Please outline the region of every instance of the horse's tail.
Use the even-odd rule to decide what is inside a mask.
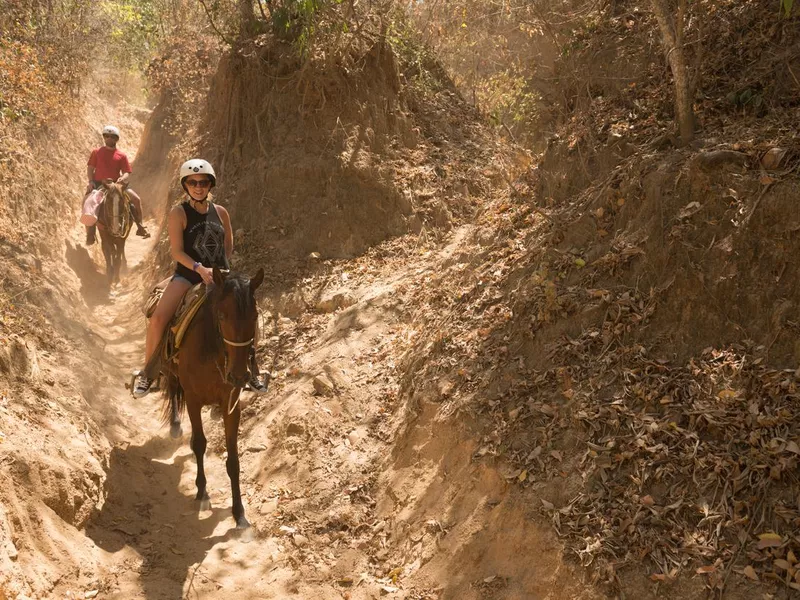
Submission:
[[[169,373],[165,374],[166,382],[166,386],[164,394],[164,401],[162,409],[162,425],[179,423],[181,415],[184,413],[186,406],[184,391],[176,374]]]

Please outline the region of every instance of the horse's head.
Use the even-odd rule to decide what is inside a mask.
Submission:
[[[215,285],[211,294],[212,310],[224,343],[225,365],[225,380],[235,387],[243,387],[249,381],[250,350],[254,342],[257,320],[257,310],[254,293],[263,281],[264,275],[263,267],[251,278],[236,274],[226,274],[214,267],[213,276]]]
[[[111,179],[106,179],[101,184],[105,192],[106,199],[111,199],[112,202],[122,202],[124,198],[124,193],[127,188],[127,183],[118,183]]]
[[[123,183],[117,183],[110,179],[106,179],[101,183],[104,190],[104,199],[102,205],[101,212],[99,216],[102,223],[110,232],[113,237],[127,237],[131,222],[131,215],[127,205],[127,200],[125,192],[127,188],[127,182]]]

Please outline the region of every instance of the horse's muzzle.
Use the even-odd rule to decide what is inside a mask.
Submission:
[[[249,380],[249,373],[245,372],[244,376],[235,376],[230,372],[227,377],[227,382],[234,387],[243,388],[248,384]]]

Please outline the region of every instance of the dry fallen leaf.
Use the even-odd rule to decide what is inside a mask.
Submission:
[[[771,532],[766,533],[758,535],[759,541],[757,545],[758,549],[763,549],[768,548],[779,547],[782,542],[782,537],[778,534]]]
[[[773,563],[774,565],[775,566],[783,570],[787,571],[792,568],[792,565],[787,561],[783,559],[775,559]]]
[[[696,571],[697,574],[708,574],[712,573],[716,571],[716,566],[712,565],[705,565],[707,566],[702,566],[697,568]]]
[[[763,185],[769,185],[775,182],[775,179],[765,174],[759,178],[759,182]]]
[[[743,570],[743,574],[750,579],[754,581],[758,581],[759,579],[754,568],[750,565],[747,565]]]

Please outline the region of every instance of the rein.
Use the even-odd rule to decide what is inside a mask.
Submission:
[[[238,405],[242,389],[234,386],[231,390],[228,400],[228,415],[232,414],[232,413]],[[224,343],[234,347],[247,347],[252,345],[254,341],[254,337],[248,340],[243,342],[237,342],[229,340],[223,336],[218,321],[217,323],[217,330],[220,337]],[[227,354],[223,352],[223,362],[222,369],[217,362],[217,367],[223,380],[225,380],[225,373],[227,370],[227,363],[228,361]],[[235,402],[231,402],[233,401],[234,394],[236,394]]]
[[[223,336],[221,336],[223,341],[227,344],[234,347],[243,347],[248,346],[252,344],[254,340],[254,337],[249,340],[244,342],[234,342],[227,339]]]

